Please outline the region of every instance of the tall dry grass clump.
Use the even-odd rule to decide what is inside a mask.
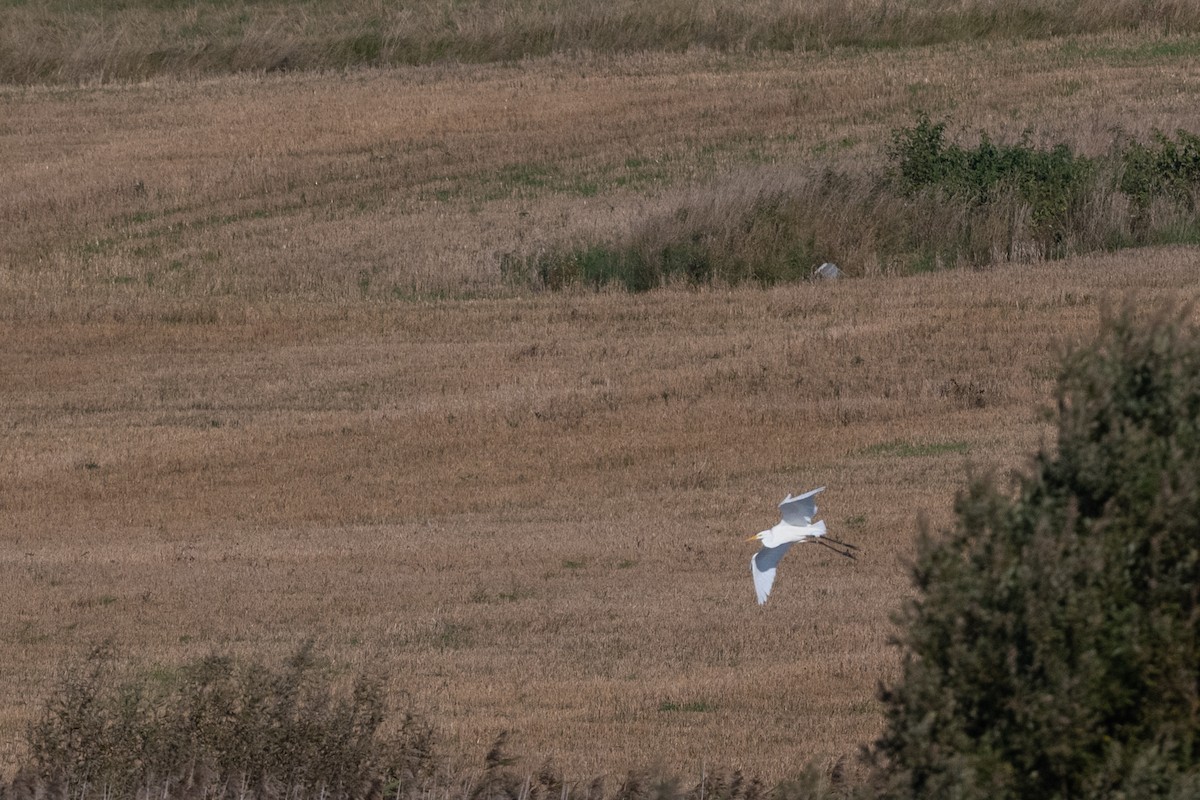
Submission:
[[[61,0],[36,5],[10,4],[0,10],[0,83],[44,83],[142,79],[156,75],[207,75],[243,71],[299,70],[429,63],[441,61],[490,62],[567,52],[627,53],[642,51],[679,51],[698,46],[726,51],[798,51],[841,46],[890,47],[982,38],[1028,38],[1145,29],[1166,33],[1185,33],[1200,30],[1200,7],[1164,0],[1110,2],[1098,0],[971,0],[967,2],[870,0],[802,2],[771,0],[639,3],[628,0],[612,3],[578,0],[449,3],[438,0],[393,5],[372,0],[337,3],[320,0],[297,5],[277,1],[179,4],[132,0],[119,3],[69,3]]]
[[[299,647],[280,669],[215,655],[178,668],[135,677],[118,672],[109,649],[97,648],[82,666],[67,673],[28,731],[28,762],[20,779],[72,798],[153,796],[360,797],[386,788],[401,793],[428,777],[432,764],[430,730],[408,713],[393,721],[381,677],[363,673],[344,689],[320,667],[310,644]]]

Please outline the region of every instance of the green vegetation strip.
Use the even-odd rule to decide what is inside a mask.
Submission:
[[[898,457],[900,458],[932,456],[954,453],[966,454],[971,451],[968,443],[960,441],[920,444],[897,440],[892,442],[881,443],[869,446],[860,451],[860,455],[871,456]]]
[[[826,172],[768,187],[715,186],[708,196],[644,222],[621,240],[566,244],[530,255],[511,253],[501,260],[502,275],[512,284],[552,290],[574,285],[596,287],[616,285],[636,293],[668,284],[775,284],[808,278],[823,261],[835,262],[847,273],[914,273],[952,267],[982,267],[999,262],[1059,259],[1074,254],[1153,244],[1200,243],[1200,136],[1180,129],[1172,135],[1157,131],[1145,142],[1118,133],[1107,155],[1091,157],[1074,152],[1066,143],[1043,148],[1032,144],[1030,133],[1011,144],[997,144],[984,132],[972,147],[946,140],[946,124],[920,114],[913,125],[895,130],[887,150],[889,168],[876,174]]]

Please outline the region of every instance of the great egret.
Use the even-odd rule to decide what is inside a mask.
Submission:
[[[765,604],[775,578],[777,565],[794,543],[809,541],[816,542],[846,557],[855,559],[850,550],[858,550],[855,546],[827,538],[824,520],[812,522],[817,512],[815,496],[827,487],[820,487],[796,497],[789,495],[779,504],[782,520],[773,527],[748,538],[747,541],[760,540],[763,546],[751,559],[751,570],[759,605]]]

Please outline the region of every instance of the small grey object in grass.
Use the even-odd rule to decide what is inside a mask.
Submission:
[[[812,522],[817,513],[815,496],[826,488],[820,487],[796,497],[789,495],[780,503],[781,521],[771,528],[748,538],[747,541],[761,540],[763,547],[751,558],[751,570],[759,605],[765,604],[775,579],[777,565],[794,543],[810,541],[822,545],[850,559],[854,559],[853,550],[857,550],[857,546],[827,538],[824,520]]]
[[[815,270],[814,275],[819,278],[831,280],[841,278],[844,274],[836,265],[831,262],[825,262]]]

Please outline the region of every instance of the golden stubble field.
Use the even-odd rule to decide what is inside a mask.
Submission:
[[[539,294],[504,286],[499,257],[563,237],[616,234],[648,212],[752,174],[818,168],[824,158],[876,163],[888,132],[920,107],[1005,136],[1027,128],[1102,150],[1113,129],[1198,128],[1196,64],[1134,38],[815,56],[564,58],[510,65],[71,88],[0,89],[0,168],[10,188],[0,198],[0,462],[0,757],[9,769],[20,755],[19,736],[62,667],[106,639],[133,665],[175,664],[216,651],[279,660],[310,636],[335,671],[386,666],[398,701],[429,717],[451,758],[477,763],[499,730],[513,730],[513,752],[581,776],[656,764],[687,774],[722,765],[777,780],[811,760],[827,766],[872,739],[880,725],[875,686],[895,673],[890,615],[904,598],[919,513],[945,527],[954,494],[970,472],[1018,468],[1045,437],[1058,346],[1091,336],[1103,301],[1137,289],[1142,304],[1195,295],[1197,252],[1180,246],[970,272],[898,277],[844,265],[867,277],[786,287]],[[813,546],[788,554],[768,608],[754,605],[745,537],[772,524],[783,493],[827,483],[822,511],[832,534],[863,547],[856,563]]]

